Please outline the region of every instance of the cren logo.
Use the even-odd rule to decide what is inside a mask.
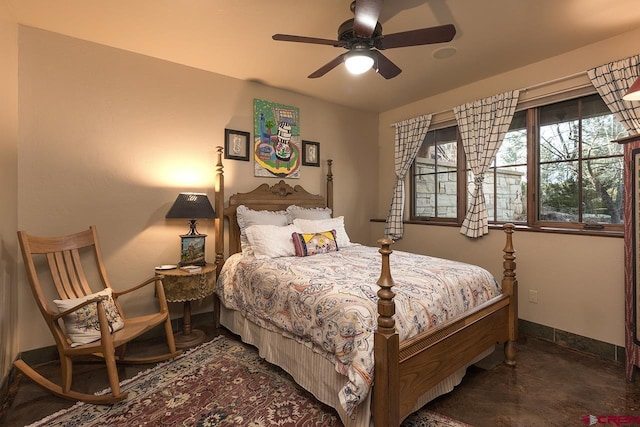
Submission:
[[[598,422],[598,418],[596,416],[590,415],[584,415],[581,419],[584,425],[590,425],[588,426],[594,425]]]
[[[601,415],[597,416],[589,415],[584,415],[581,419],[584,425],[592,425],[599,424],[621,426],[625,426],[633,424],[636,425],[636,424],[640,425],[640,416],[614,415]]]

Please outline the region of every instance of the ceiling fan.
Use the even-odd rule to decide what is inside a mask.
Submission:
[[[351,72],[355,74],[363,73],[372,67],[386,79],[390,79],[400,74],[402,70],[390,60],[382,54],[381,50],[403,47],[441,43],[451,41],[456,33],[455,25],[450,24],[407,31],[386,35],[382,35],[382,27],[378,20],[382,6],[383,0],[356,0],[351,3],[351,10],[354,14],[354,18],[345,21],[338,28],[338,40],[282,34],[276,34],[272,36],[273,40],[326,45],[347,49],[347,51],[321,67],[307,77],[312,78],[319,78],[343,62]],[[351,71],[351,67],[359,66],[357,70]]]

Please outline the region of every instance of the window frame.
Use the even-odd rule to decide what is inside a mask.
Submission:
[[[490,166],[487,172],[492,174],[493,182],[492,188],[493,194],[493,207],[494,218],[488,218],[488,224],[503,224],[509,222],[519,225],[528,225],[529,211],[528,212],[529,203],[529,184],[528,184],[530,159],[529,150],[529,132],[528,109],[523,110],[515,111],[514,115],[524,111],[525,119],[525,129],[527,137],[526,144],[526,159],[524,164],[527,176],[527,211],[525,214],[527,219],[524,221],[506,221],[494,219],[497,215],[498,207],[498,199],[497,195],[498,183],[496,170],[507,167],[522,166],[522,164],[514,164],[497,166],[495,160],[492,162],[493,166]],[[487,178],[485,173],[485,182]]]
[[[456,181],[456,197],[457,201],[456,212],[456,218],[444,217],[431,217],[415,215],[416,208],[415,199],[415,179],[416,175],[415,164],[415,158],[409,170],[410,176],[410,222],[422,222],[435,223],[443,225],[457,225],[461,226],[466,210],[467,197],[466,190],[467,169],[458,167],[461,165],[466,165],[466,157],[463,146],[461,137],[456,123],[448,123],[448,125],[430,129],[429,132],[455,127],[456,135]]]
[[[527,118],[528,122],[534,130],[528,138],[528,147],[532,152],[530,158],[532,159],[535,176],[535,186],[530,188],[534,193],[531,200],[526,200],[531,204],[532,210],[532,216],[528,216],[527,222],[529,227],[541,230],[553,229],[554,230],[577,231],[589,231],[596,234],[607,233],[618,233],[622,234],[624,231],[624,222],[617,224],[606,224],[602,223],[594,224],[590,224],[584,221],[578,222],[568,222],[546,221],[540,220],[540,207],[539,205],[540,197],[539,193],[540,189],[540,145],[539,140],[540,118],[540,107],[544,107],[544,104],[535,108],[529,108]],[[547,104],[545,105],[551,105],[559,102],[583,99],[594,95],[593,94],[570,98],[565,100]],[[582,171],[583,163],[586,160],[580,149],[580,154],[576,160],[579,162],[579,170]],[[583,127],[581,123],[580,128],[579,144],[583,144],[582,135]],[[583,198],[582,190],[578,195],[579,203],[582,203]],[[610,157],[620,157],[624,163],[623,153],[622,155]],[[580,116],[580,122],[584,119],[581,111]],[[624,176],[621,176],[622,183],[624,186]],[[584,189],[581,185],[580,190]]]
[[[540,152],[539,135],[539,108],[548,105],[564,101],[568,101],[588,97],[596,92],[574,94],[564,99],[555,99],[547,103],[540,103],[515,110],[518,111],[526,111],[527,153],[527,192],[526,199],[527,207],[526,212],[527,218],[525,222],[514,222],[519,229],[547,232],[577,234],[611,236],[622,237],[624,230],[624,224],[605,224],[599,223],[594,225],[584,222],[565,222],[543,221],[539,220],[540,207],[539,202],[540,167],[539,156]],[[415,215],[415,159],[410,169],[410,209],[409,222],[423,224],[461,226],[466,214],[468,189],[467,182],[467,175],[468,167],[461,168],[460,165],[466,165],[466,158],[457,124],[450,122],[428,130],[429,132],[449,127],[456,127],[458,150],[457,186],[458,218],[437,218],[423,217]],[[489,227],[499,227],[511,221],[495,221],[489,218]],[[581,155],[578,160],[582,163],[585,159]],[[494,181],[494,194],[496,184]]]

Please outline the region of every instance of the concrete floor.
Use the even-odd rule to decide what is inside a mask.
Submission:
[[[452,392],[428,404],[429,409],[475,426],[569,426],[590,425],[582,419],[591,415],[597,417],[605,424],[632,425],[636,419],[622,417],[638,417],[636,424],[640,425],[640,381],[629,383],[624,379],[624,368],[622,364],[561,347],[555,344],[535,338],[523,337],[518,344],[517,368],[512,368],[503,364],[501,351],[497,351],[483,362],[469,368],[463,382]],[[26,425],[73,404],[69,401],[53,396],[23,377],[13,385],[10,404],[0,415],[0,425],[10,427]],[[89,393],[107,388],[106,374],[101,364],[76,364],[74,369],[75,387]],[[131,345],[130,351],[141,353],[152,352],[159,348],[156,340]],[[141,370],[148,369],[149,364],[120,367],[120,379],[129,378]],[[55,380],[58,370],[57,363],[51,362],[40,366],[38,370]],[[208,339],[226,331],[200,325]]]

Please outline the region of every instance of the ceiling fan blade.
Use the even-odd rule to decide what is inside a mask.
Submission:
[[[390,79],[395,77],[403,71],[390,60],[380,52],[376,50],[370,50],[371,54],[375,56],[375,59],[378,67],[377,72],[381,75],[386,79]]]
[[[378,39],[374,43],[375,47],[379,49],[386,49],[402,47],[423,45],[447,42],[451,41],[454,37],[456,33],[455,25],[450,24],[445,25],[414,30],[386,35]]]
[[[336,40],[325,39],[319,38],[300,36],[283,34],[274,34],[272,37],[273,40],[280,41],[296,42],[326,45],[340,47],[344,45],[344,43]]]
[[[371,37],[376,27],[382,6],[383,0],[356,0],[354,14],[355,15],[353,28],[356,34],[362,37]]]
[[[343,57],[349,52],[345,52],[326,64],[321,67],[317,70],[308,76],[308,78],[316,78],[324,76],[328,72],[342,63],[343,63]]]

